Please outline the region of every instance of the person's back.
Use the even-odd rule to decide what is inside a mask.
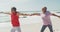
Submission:
[[[17,13],[11,13],[11,22],[13,27],[18,26],[20,26],[19,21],[19,15],[18,17]]]
[[[15,7],[14,6],[11,10],[11,23],[13,27],[11,30],[11,32],[15,32],[17,30],[19,32],[21,32],[19,20],[19,17],[18,12],[17,12]]]

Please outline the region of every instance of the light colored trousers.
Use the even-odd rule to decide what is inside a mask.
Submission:
[[[11,30],[11,32],[17,32],[15,31],[20,32],[21,32],[21,28],[19,27],[13,27]]]

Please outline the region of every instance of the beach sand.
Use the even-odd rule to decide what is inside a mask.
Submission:
[[[26,24],[21,26],[21,28],[22,32],[40,32],[42,25],[39,23],[36,23],[32,24]],[[12,27],[0,27],[0,32],[10,32],[10,31]],[[54,32],[60,32],[60,28],[59,23],[58,25],[54,25],[53,28],[54,28]],[[49,32],[49,29],[47,28],[46,27],[45,32]]]

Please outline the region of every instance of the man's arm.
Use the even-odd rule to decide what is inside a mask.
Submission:
[[[56,15],[57,14],[52,14],[52,15],[60,18],[60,16]]]
[[[11,13],[5,12],[0,12],[0,13],[7,14],[11,15]]]

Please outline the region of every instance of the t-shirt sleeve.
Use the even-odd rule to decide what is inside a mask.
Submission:
[[[47,12],[49,13],[47,14],[52,15],[50,11]]]

